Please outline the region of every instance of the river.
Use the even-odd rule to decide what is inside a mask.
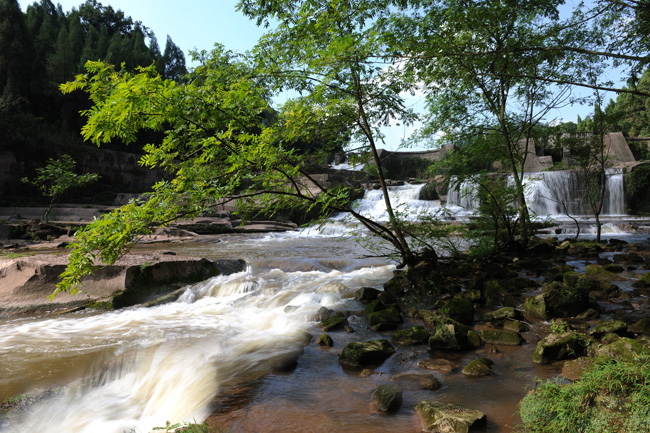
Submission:
[[[394,264],[384,258],[373,258],[354,238],[330,229],[327,236],[295,232],[274,234],[224,235],[214,242],[169,243],[159,247],[184,255],[212,258],[244,258],[248,264],[246,271],[228,276],[220,276],[188,287],[178,301],[151,308],[131,308],[108,312],[87,311],[52,317],[27,317],[0,319],[0,401],[23,393],[34,394],[47,390],[49,397],[0,421],[0,432],[23,433],[32,432],[101,433],[149,432],[170,422],[204,422],[231,432],[418,432],[422,430],[413,408],[422,399],[440,400],[472,407],[488,414],[488,432],[508,432],[518,423],[517,404],[536,377],[547,378],[558,374],[558,367],[534,365],[531,361],[536,342],[542,335],[535,323],[524,336],[529,342],[518,348],[481,349],[466,353],[432,352],[425,346],[401,348],[369,377],[341,369],[336,356],[347,342],[390,337],[391,333],[378,333],[369,328],[359,312],[348,319],[355,333],[333,332],[334,348],[323,348],[314,343],[321,333],[312,317],[322,307],[342,311],[361,312],[364,306],[352,297],[360,287],[380,288],[392,275]],[[402,408],[395,414],[386,417],[371,410],[372,390],[399,372],[429,372],[418,367],[416,362],[433,357],[447,359],[457,366],[450,373],[432,372],[444,385],[437,391],[405,391]],[[464,377],[459,370],[478,355],[493,359],[495,376],[478,379]],[[297,358],[297,366],[287,370],[277,368]],[[315,337],[306,347],[305,332]]]

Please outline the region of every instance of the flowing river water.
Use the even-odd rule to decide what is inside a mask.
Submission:
[[[390,337],[390,333],[378,333],[369,328],[359,312],[348,319],[355,333],[333,332],[334,348],[323,348],[305,339],[305,331],[317,338],[321,333],[313,316],[322,307],[343,311],[361,312],[364,306],[352,297],[360,287],[380,287],[391,277],[395,265],[384,258],[373,258],[351,237],[331,229],[326,236],[294,232],[275,234],[223,235],[213,242],[171,243],[156,247],[210,259],[243,258],[249,263],[246,271],[228,276],[219,276],[189,287],[176,302],[149,308],[138,307],[108,312],[81,312],[57,316],[0,319],[0,401],[19,394],[48,390],[49,397],[0,421],[0,432],[26,432],[106,433],[147,432],[168,422],[202,422],[234,432],[420,432],[421,428],[413,407],[422,399],[439,400],[468,406],[486,412],[489,421],[487,432],[509,432],[518,422],[516,405],[536,379],[557,376],[558,366],[536,366],[531,361],[536,342],[542,335],[536,323],[524,336],[528,342],[521,347],[492,350],[488,346],[470,354],[430,351],[426,346],[401,348],[368,377],[340,368],[336,356],[347,342]],[[371,393],[380,384],[387,383],[391,375],[403,372],[431,372],[417,367],[417,361],[434,357],[449,360],[457,367],[450,372],[432,372],[443,384],[438,391],[405,391],[402,408],[392,416],[378,414],[371,408]],[[477,379],[464,377],[459,370],[478,355],[493,359],[495,376]],[[287,369],[278,368],[297,358],[297,366]]]

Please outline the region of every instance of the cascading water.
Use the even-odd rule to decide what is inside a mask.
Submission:
[[[554,171],[524,174],[524,186],[526,194],[526,200],[531,211],[539,217],[560,217],[568,215],[575,216],[588,216],[593,213],[588,203],[586,187],[581,180],[579,171]],[[621,170],[609,169],[606,173],[606,192],[601,215],[621,215],[625,214],[624,207],[623,175]]]
[[[462,182],[458,182],[455,177],[451,177],[447,197],[447,208],[455,214],[460,215],[471,215],[478,209],[480,204],[477,193],[477,187],[475,182],[471,178],[467,179]]]

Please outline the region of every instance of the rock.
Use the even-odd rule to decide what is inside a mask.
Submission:
[[[613,262],[616,263],[629,264],[627,263],[638,264],[645,264],[645,259],[639,255],[635,253],[629,252],[631,253],[625,253],[615,254],[612,258]]]
[[[316,342],[318,345],[332,347],[334,343],[333,344],[333,339],[329,335],[324,333],[320,336]]]
[[[621,276],[607,270],[603,267],[595,264],[590,264],[586,266],[585,272],[585,276],[589,277],[589,278],[607,281],[611,281],[624,280]]]
[[[448,403],[433,401],[422,401],[415,408],[421,423],[422,429],[428,432],[451,433],[468,433],[470,428],[484,426],[488,420],[482,412],[457,405]]]
[[[440,309],[440,312],[452,319],[469,326],[473,325],[474,321],[474,306],[471,300],[468,299],[463,296],[456,295],[451,299],[445,302]]]
[[[567,361],[564,363],[561,374],[568,380],[575,382],[581,379],[585,371],[591,366],[593,362],[593,358],[585,357],[581,357],[576,359]]]
[[[355,369],[361,369],[367,366],[379,365],[385,361],[390,356],[395,353],[395,350],[388,340],[382,339],[363,342],[355,342],[347,344],[339,356],[339,363],[345,367]]]
[[[616,273],[620,273],[624,271],[624,270],[623,266],[615,264],[608,264],[603,266],[603,269],[609,272]]]
[[[427,390],[434,391],[440,388],[441,385],[437,378],[431,374],[421,373],[403,373],[391,377],[390,380],[398,384],[401,389],[408,391]]]
[[[503,325],[504,330],[506,330],[516,332],[525,332],[529,330],[529,328],[526,324],[519,320],[507,320]]]
[[[398,298],[402,297],[413,286],[409,280],[405,271],[395,271],[393,276],[390,280],[385,283],[383,287],[385,292],[389,293],[394,296]]]
[[[650,335],[650,318],[642,318],[628,327],[628,330],[633,333],[636,334]]]
[[[395,332],[391,338],[391,341],[393,344],[405,346],[406,345],[416,345],[423,344],[428,341],[430,335],[428,331],[422,326],[417,326],[408,329]]]
[[[599,348],[597,351],[597,356],[608,356],[620,361],[633,362],[636,356],[641,354],[650,355],[650,350],[641,343],[635,340],[625,337],[621,337],[615,341]]]
[[[536,349],[533,355],[533,362],[541,364],[546,364],[561,360],[576,358],[585,354],[585,344],[584,337],[575,332],[570,331],[563,333],[551,333],[538,342]]]
[[[474,360],[469,363],[463,368],[462,373],[465,375],[477,377],[490,375],[494,374],[490,367],[493,363],[492,361],[486,358],[479,358]]]
[[[308,318],[309,321],[316,321],[321,322],[325,321],[331,317],[336,312],[332,310],[325,307],[320,307],[318,311],[310,316]]]
[[[369,315],[376,312],[384,310],[388,307],[379,300],[380,299],[376,299],[371,301],[370,301],[365,310],[366,315]]]
[[[360,301],[366,303],[370,302],[377,298],[380,292],[378,289],[367,287],[363,287],[355,293],[355,298]]]
[[[584,312],[577,315],[576,318],[580,320],[592,320],[596,319],[600,317],[600,313],[596,310],[594,308],[590,308],[585,311]]]
[[[513,307],[504,307],[499,309],[492,312],[481,315],[480,320],[484,322],[490,322],[498,326],[503,325],[506,320],[510,319],[515,320],[519,320],[523,318],[522,314]]]
[[[325,320],[319,323],[319,328],[325,332],[327,332],[342,328],[349,323],[348,322],[344,314],[340,312],[335,312],[332,316]]]
[[[426,359],[420,361],[417,363],[418,367],[429,370],[432,370],[447,373],[451,372],[458,367],[458,364],[449,360],[445,359]]]
[[[480,346],[480,337],[472,330],[468,327],[447,317],[433,314],[434,315],[426,315],[425,324],[430,331],[431,336],[428,342],[430,347],[434,349],[461,350],[466,350],[476,348]]]
[[[401,405],[402,401],[402,390],[397,386],[393,384],[384,384],[377,387],[373,393],[374,405],[377,411],[385,413],[397,411]]]
[[[633,283],[632,286],[636,288],[643,288],[650,287],[650,273],[644,273],[643,276]]]
[[[374,312],[368,315],[368,321],[370,325],[374,330],[379,331],[387,330],[396,328],[399,324],[403,323],[403,319],[400,312],[396,306],[391,306],[386,309],[379,311]]]
[[[523,340],[521,336],[515,332],[503,330],[491,330],[487,329],[481,331],[480,336],[482,340],[486,343],[491,344],[499,344],[503,345],[516,346],[521,344]]]
[[[628,328],[626,323],[619,320],[612,321],[604,321],[597,324],[594,328],[590,330],[589,334],[596,338],[600,339],[602,337],[606,334],[611,333],[622,335],[626,333]]]
[[[543,319],[548,319],[560,317],[569,317],[574,316],[584,311],[589,301],[589,290],[587,280],[581,277],[571,286],[558,282],[554,282],[547,286],[542,294],[527,298],[523,306],[524,311],[528,314],[535,317]]]

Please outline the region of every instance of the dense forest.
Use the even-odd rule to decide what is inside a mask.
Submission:
[[[84,121],[79,112],[92,106],[83,93],[63,95],[59,89],[60,84],[73,79],[75,75],[84,72],[84,64],[89,60],[102,60],[117,65],[118,69],[133,70],[137,67],[155,65],[156,72],[168,79],[177,80],[187,73],[183,52],[168,35],[163,52],[154,33],[142,23],[109,6],[104,6],[96,0],[89,0],[69,12],[48,0],[41,0],[32,4],[23,13],[16,0],[0,0],[0,152],[11,152],[20,161],[29,161],[26,168],[27,174],[50,158],[58,157],[65,153],[77,154],[74,148],[85,145],[80,133]],[[151,132],[144,132],[138,141],[127,148],[119,139],[104,148],[140,153],[144,144],[152,139]],[[31,191],[25,185],[11,181],[3,186],[6,198]]]

